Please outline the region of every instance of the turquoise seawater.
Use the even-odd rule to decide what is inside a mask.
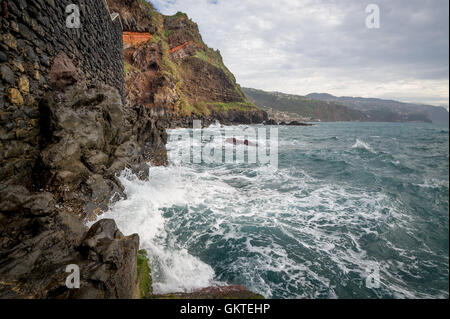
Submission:
[[[115,204],[103,218],[114,218],[125,234],[139,233],[142,246],[150,252],[153,273],[154,291],[159,292],[188,291],[216,284],[240,284],[269,298],[449,298],[449,127],[424,124],[361,123],[320,123],[312,127],[279,127],[279,162],[277,171],[267,165],[245,164],[197,164],[180,162],[175,155],[181,150],[190,148],[185,142],[174,140],[167,145],[172,159],[169,167],[151,167],[149,182],[138,181],[129,171],[120,176],[129,198]],[[379,271],[378,285],[368,285],[368,272]],[[205,131],[219,131],[221,126],[213,126]],[[187,130],[172,130],[173,135]]]

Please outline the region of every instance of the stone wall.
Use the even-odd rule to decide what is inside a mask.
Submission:
[[[124,86],[122,28],[120,19],[115,15],[112,19],[105,0],[0,0],[0,130],[0,185],[15,183],[32,188],[32,174],[39,148],[39,135],[41,130],[39,104],[41,99],[50,88],[49,74],[54,58],[63,51],[73,61],[80,75],[84,77],[88,86],[101,82],[108,84],[118,89],[123,96]],[[73,3],[80,7],[81,29],[69,29],[66,25],[66,20],[70,13],[66,13],[66,6]]]

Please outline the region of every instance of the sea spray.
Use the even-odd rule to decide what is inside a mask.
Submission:
[[[183,187],[181,181],[177,181],[178,174],[176,168],[169,170],[165,168],[153,167],[150,171],[150,182],[140,180],[127,169],[118,177],[125,188],[127,199],[114,204],[108,212],[99,218],[113,218],[121,230],[126,234],[136,233],[140,234],[141,248],[148,250],[152,268],[153,284],[154,293],[183,292],[189,292],[196,289],[206,287],[214,284],[214,270],[197,258],[189,254],[186,248],[175,244],[165,228],[165,222],[161,208],[175,206],[183,207],[194,200]]]
[[[354,148],[366,150],[372,153],[376,153],[369,144],[365,142],[360,140],[361,139],[356,139],[356,141],[354,145],[351,147]]]
[[[125,234],[139,233],[143,247],[150,252],[155,292],[187,291],[220,283],[241,284],[270,298],[448,298],[448,217],[448,135],[440,134],[441,128],[421,124],[346,123],[322,123],[309,129],[280,127],[279,169],[275,170],[266,165],[227,163],[200,164],[172,161],[168,167],[151,167],[149,182],[140,181],[127,171],[120,177],[129,198],[115,204],[102,218],[114,218]],[[191,147],[175,139],[167,145],[169,155]],[[379,277],[379,285],[366,285],[373,269]],[[213,126],[208,130],[219,130],[221,126]],[[427,138],[422,141],[423,131],[427,131]],[[350,145],[361,151],[348,150]]]

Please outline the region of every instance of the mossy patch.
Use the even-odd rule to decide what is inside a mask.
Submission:
[[[177,13],[172,16],[174,17],[178,17],[176,18],[181,17],[186,17],[186,18],[188,17],[186,13],[178,11]]]
[[[139,290],[139,297],[142,299],[151,297],[152,293],[153,293],[152,288],[152,283],[151,270],[149,264],[148,256],[146,250],[141,250],[138,252],[137,263],[137,271]]]

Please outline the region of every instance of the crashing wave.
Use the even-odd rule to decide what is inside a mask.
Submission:
[[[372,153],[376,153],[371,146],[367,143],[358,139],[356,139],[356,143],[351,147],[353,148],[362,149],[368,151]]]

